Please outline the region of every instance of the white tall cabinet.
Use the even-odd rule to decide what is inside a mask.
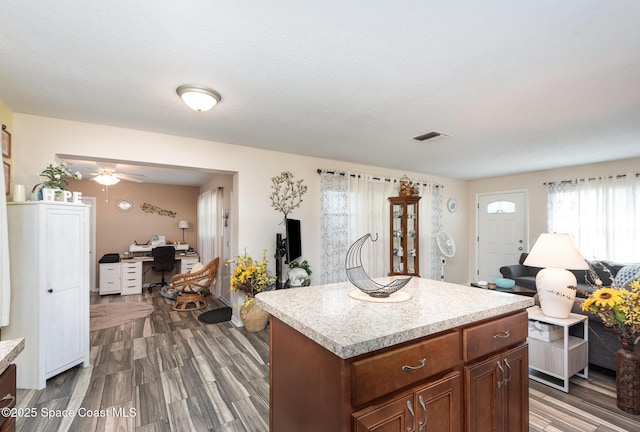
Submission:
[[[2,329],[2,339],[25,337],[25,349],[16,359],[18,388],[41,389],[45,387],[47,379],[81,363],[85,366],[89,366],[89,275],[90,267],[89,230],[89,207],[82,204],[35,201],[20,203],[7,203],[11,272],[11,307],[10,324]]]

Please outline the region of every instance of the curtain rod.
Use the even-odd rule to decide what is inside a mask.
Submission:
[[[329,170],[317,169],[317,174],[322,174],[322,172],[329,174],[337,174],[343,176],[348,175],[353,178],[358,178],[363,175],[357,174],[349,173],[341,171],[335,171]],[[422,185],[423,186],[428,186],[432,185],[437,188],[444,188],[444,185],[434,183],[414,182],[413,183]],[[393,179],[378,176],[370,176],[375,180],[383,180],[389,182]],[[393,180],[396,181],[396,179]]]
[[[602,176],[577,179],[569,180],[565,180],[545,182],[543,184],[544,186],[560,184],[567,184],[575,182],[581,182],[590,181],[601,180],[605,178],[610,179],[619,179],[626,178],[628,174],[620,174],[618,175]],[[635,173],[636,178],[640,177],[640,173]],[[633,175],[635,174],[630,174]]]

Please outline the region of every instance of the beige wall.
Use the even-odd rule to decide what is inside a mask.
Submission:
[[[221,176],[200,189],[225,187],[225,205],[231,209],[226,243],[230,256],[247,251],[250,255],[259,256],[265,247],[273,255],[275,233],[285,231],[281,223],[281,215],[272,209],[268,197],[271,192],[269,179],[283,170],[291,171],[296,178],[303,178],[309,187],[304,203],[291,216],[302,220],[303,259],[308,259],[314,271],[320,269],[320,198],[318,168],[325,168],[400,177],[405,174],[413,178],[435,181],[444,184],[444,204],[450,197],[458,201],[458,211],[454,213],[444,212],[444,228],[454,236],[457,247],[456,257],[447,260],[446,279],[453,282],[464,283],[475,280],[476,262],[476,194],[513,190],[527,190],[529,199],[530,245],[546,227],[546,193],[543,185],[544,181],[636,171],[640,165],[640,158],[479,180],[468,182],[421,173],[410,172],[268,151],[214,142],[99,125],[47,118],[16,113],[13,117],[14,122],[13,145],[13,182],[25,184],[29,190],[38,180],[38,174],[48,161],[55,160],[57,153],[128,161],[132,163],[150,163],[236,172],[233,176]],[[114,204],[117,200],[116,186],[110,199]],[[176,227],[174,235],[181,233]]]
[[[284,231],[281,214],[272,209],[269,197],[271,190],[271,178],[283,171],[291,171],[297,179],[304,179],[309,189],[302,206],[293,212],[292,217],[302,220],[303,258],[308,260],[316,278],[321,264],[320,235],[320,180],[316,170],[322,168],[368,173],[385,176],[401,177],[405,174],[412,178],[437,182],[445,185],[445,200],[454,196],[460,205],[458,212],[451,214],[445,211],[445,227],[455,238],[459,253],[447,263],[447,281],[466,282],[468,273],[467,240],[468,196],[468,182],[432,175],[301,156],[215,142],[114,127],[14,113],[14,125],[16,140],[21,144],[15,160],[17,178],[29,188],[38,182],[38,174],[48,161],[53,161],[60,154],[126,161],[131,164],[155,164],[235,172],[230,200],[230,248],[232,256],[245,252],[258,258],[265,248],[273,255],[276,233]]]
[[[103,191],[103,186],[91,180],[71,180],[68,189],[81,192],[85,196],[96,196],[96,258],[100,259],[105,253],[122,253],[128,250],[130,244],[149,241],[153,235],[164,235],[167,241],[182,241],[182,230],[178,228],[178,221],[183,220],[190,222],[190,228],[185,231],[185,242],[195,249],[197,237],[197,201],[199,189],[195,187],[138,183],[123,181],[108,188],[108,203],[106,191]],[[145,213],[140,206],[145,202],[176,213],[175,218],[152,213]],[[116,204],[121,198],[129,201],[134,205],[130,211],[124,212],[117,209]]]
[[[608,175],[640,172],[640,158],[632,158],[623,160],[541,171],[517,175],[484,179],[469,182],[468,200],[467,204],[469,208],[475,209],[478,194],[516,190],[525,190],[528,194],[529,224],[529,248],[533,246],[539,234],[547,232],[546,222],[547,210],[545,182]],[[468,263],[470,281],[474,281],[477,267],[476,240],[477,235],[476,224],[477,212],[473,211],[469,214]]]

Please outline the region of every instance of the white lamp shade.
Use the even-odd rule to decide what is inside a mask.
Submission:
[[[221,100],[221,96],[216,92],[206,87],[194,85],[185,85],[177,88],[177,92],[185,104],[193,110],[201,112],[207,111],[211,109]]]
[[[523,264],[528,266],[537,267],[566,269],[577,270],[584,270],[589,269],[589,266],[579,252],[572,239],[568,234],[542,233],[529,253]]]
[[[179,228],[182,229],[187,229],[189,228],[189,224],[188,221],[179,221]]]

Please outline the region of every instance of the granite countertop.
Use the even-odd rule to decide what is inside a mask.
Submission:
[[[24,338],[15,339],[5,340],[0,341],[0,373],[2,373],[24,349]]]
[[[408,301],[393,303],[379,303],[352,299],[347,293],[356,288],[348,282],[317,286],[272,291],[260,293],[256,296],[257,304],[275,317],[340,357],[346,359],[477,321],[527,308],[534,305],[534,298],[415,277],[400,291],[413,296]],[[376,282],[387,283],[394,278],[379,278]]]

